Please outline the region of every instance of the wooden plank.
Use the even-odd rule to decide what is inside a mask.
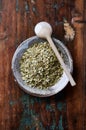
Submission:
[[[70,90],[70,87],[66,89],[69,89],[66,91],[67,99],[67,111],[68,123],[69,127],[68,128],[72,130],[77,129],[83,129],[83,70],[84,72],[83,67],[84,67],[83,64],[83,49],[84,45],[83,36],[83,29],[82,31],[83,25],[76,24],[75,28],[76,30],[76,37],[72,47],[74,48],[71,48],[73,56],[74,62],[74,77],[76,81],[77,84],[75,88],[71,88]],[[75,8],[79,11],[77,12],[83,13],[83,2],[82,0],[81,1],[77,1],[77,0],[75,2]],[[82,13],[82,18],[83,16],[83,15]],[[81,6],[78,6],[79,5]],[[69,92],[71,93],[68,93]]]
[[[85,87],[86,83],[85,81],[86,73],[85,67],[86,63],[85,51],[86,47],[85,42],[85,36],[86,32],[84,29],[84,36],[83,33],[83,25],[78,24],[75,26],[76,32],[76,36],[74,41],[66,44],[70,51],[74,60],[74,71],[73,75],[77,83],[76,87],[71,88],[70,84],[61,92],[51,97],[45,98],[39,98],[31,96],[25,93],[20,89],[18,85],[14,80],[11,69],[11,63],[12,57],[18,45],[24,40],[31,36],[35,35],[33,30],[36,23],[42,21],[47,21],[52,25],[53,29],[53,36],[63,41],[64,39],[64,34],[63,25],[58,25],[58,20],[61,20],[64,15],[70,22],[72,17],[70,12],[74,9],[76,9],[83,14],[83,8],[84,10],[84,17],[86,12],[85,4],[86,4],[85,0],[73,0],[71,3],[71,0],[64,0],[64,2],[60,0],[43,0],[39,1],[33,0],[12,0],[14,1],[8,0],[0,0],[0,112],[1,110],[0,117],[0,130],[56,130],[77,130],[86,129],[86,122],[85,118],[86,112],[86,106],[84,105],[86,100],[86,91]]]
[[[83,84],[84,82],[83,87],[83,121],[84,119],[83,125],[83,129],[85,130],[86,128],[86,117],[85,119],[86,115],[86,23],[84,26],[84,34],[83,38],[84,42],[83,57],[84,59],[83,63],[84,65],[83,70],[84,68],[83,75]],[[86,19],[86,1],[84,0],[84,17],[83,17],[85,21]]]

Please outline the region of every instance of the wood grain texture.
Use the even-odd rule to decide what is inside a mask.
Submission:
[[[40,0],[42,1],[36,0],[0,0],[0,130],[86,130],[86,93],[86,87],[85,89],[86,83],[86,46],[85,42],[86,32],[86,25],[78,24],[74,25],[76,31],[76,35],[74,41],[66,44],[69,49],[74,60],[74,69],[73,76],[77,84],[76,87],[71,87],[69,83],[64,90],[57,94],[51,97],[45,98],[39,98],[31,96],[23,92],[15,81],[11,69],[11,63],[12,57],[18,45],[24,40],[31,36],[35,35],[33,30],[36,23],[42,21],[47,21],[52,25],[53,29],[53,36],[62,41],[64,41],[64,34],[63,25],[57,23],[64,17],[71,21],[72,15],[72,10],[78,10],[81,14],[82,18],[86,19],[86,0],[63,0],[65,1],[59,0]]]
[[[83,35],[84,45],[83,53],[84,61],[83,62],[84,66],[83,79],[84,79],[83,82],[84,80],[83,85],[83,107],[84,105],[83,110],[83,121],[84,119],[83,125],[83,129],[86,129],[86,117],[85,119],[86,113],[86,102],[85,104],[86,100],[86,25],[84,25],[84,34],[83,32],[84,37]],[[86,19],[86,1],[84,1],[84,19]]]

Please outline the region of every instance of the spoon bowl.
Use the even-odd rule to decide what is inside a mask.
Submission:
[[[46,22],[41,22],[36,25],[34,30],[37,36],[41,38],[47,38],[47,35],[51,36],[52,32],[52,28],[51,28],[50,24],[49,24]]]

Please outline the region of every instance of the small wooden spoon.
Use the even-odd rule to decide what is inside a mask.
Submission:
[[[52,48],[61,65],[62,65],[62,67],[66,74],[69,79],[70,82],[72,86],[75,86],[76,84],[72,76],[66,67],[66,66],[62,58],[59,53],[59,52],[56,47],[51,38],[52,30],[52,28],[50,24],[46,22],[42,22],[38,23],[35,27],[35,30],[34,28],[35,33],[38,37],[47,39],[47,40]]]

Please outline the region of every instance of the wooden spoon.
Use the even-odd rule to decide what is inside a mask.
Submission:
[[[56,47],[51,38],[52,30],[52,28],[50,24],[46,22],[39,22],[35,27],[34,32],[35,30],[35,33],[38,37],[47,39],[47,40],[52,48],[61,65],[62,65],[62,67],[66,74],[69,79],[70,82],[72,86],[75,86],[76,84],[72,76],[66,67],[66,66],[61,56],[60,56],[59,52]]]

